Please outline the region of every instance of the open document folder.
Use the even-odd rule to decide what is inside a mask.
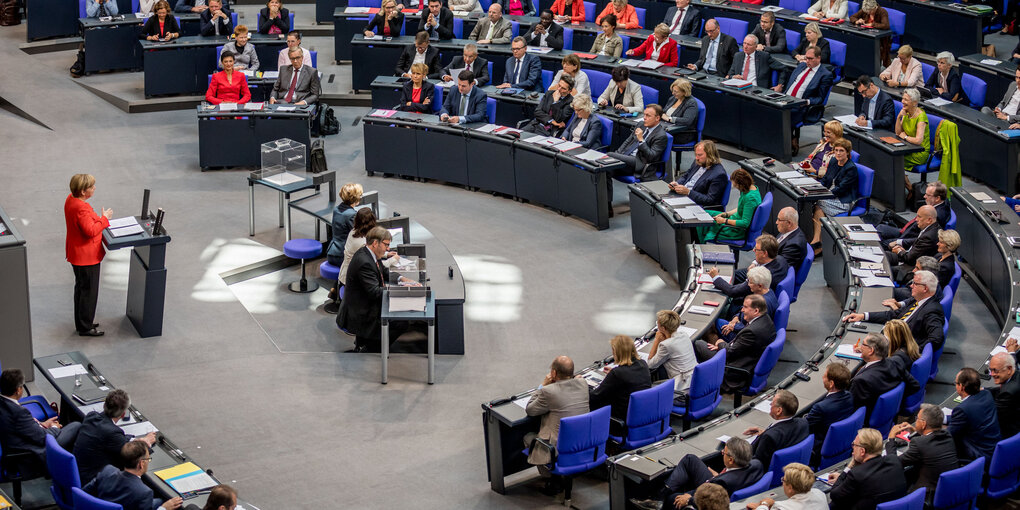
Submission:
[[[186,462],[173,467],[153,472],[155,475],[164,481],[169,485],[178,493],[183,495],[211,488],[217,485],[217,482],[208,474],[192,462]]]

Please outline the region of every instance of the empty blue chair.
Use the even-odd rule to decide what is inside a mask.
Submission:
[[[674,175],[683,171],[681,165],[682,153],[689,150],[693,150],[696,144],[702,140],[702,134],[704,127],[706,116],[706,106],[700,99],[694,98],[696,102],[698,110],[698,114],[696,128],[696,136],[693,141],[683,144],[674,144],[673,151],[676,155],[674,163],[674,167],[678,171]],[[724,199],[723,208],[727,205]],[[728,187],[731,185],[727,179]]]
[[[719,239],[715,240],[716,243],[730,246],[731,250],[735,252],[742,251],[749,251],[754,248],[755,240],[761,235],[762,231],[770,216],[773,203],[772,193],[768,191],[754,213],[748,229],[748,236],[743,240],[723,240]]]
[[[486,106],[487,118],[489,123],[495,123],[495,119],[497,103],[495,99],[491,98],[487,98]]]
[[[230,16],[232,24],[232,26],[237,26],[238,24],[238,14],[235,12],[230,12]]]
[[[313,68],[317,68],[317,50],[309,50],[310,55],[311,59],[311,65]]]
[[[75,457],[60,446],[52,435],[46,434],[46,459],[47,469],[52,478],[51,492],[55,502],[61,510],[74,510],[72,488],[81,488],[80,477]]]
[[[479,3],[483,12],[487,12],[490,6],[491,6],[492,0],[479,0]]]
[[[905,20],[906,16],[904,12],[899,10],[886,7],[888,13],[890,28],[895,34],[892,39],[891,51],[894,52],[901,46],[900,41],[905,32]]]
[[[784,330],[787,328],[790,315],[790,300],[787,293],[785,291],[781,291],[779,295],[777,308],[775,314],[774,323],[777,330],[781,329]]]
[[[860,2],[848,1],[848,13],[852,14],[858,12],[860,9]]]
[[[800,32],[784,28],[787,40],[787,47],[790,52],[799,45],[803,33]],[[808,6],[811,4],[807,4]]]
[[[647,28],[645,23],[646,17],[646,8],[635,7],[635,11],[638,22],[640,28]]]
[[[594,23],[595,21],[597,4],[594,2],[589,2],[585,1],[584,3],[583,1],[585,13],[585,19],[587,22]]]
[[[543,91],[548,90],[551,84],[552,78],[553,80],[554,75],[553,71],[549,70],[541,70],[541,79],[543,86]]]
[[[596,113],[596,116],[602,125],[602,129],[600,142],[601,146],[598,150],[604,152],[608,149],[612,142],[614,123],[612,120]]]
[[[434,96],[433,100],[432,107],[433,112],[437,114],[442,108],[444,97],[444,87],[438,87],[438,86],[434,88]]]
[[[808,244],[806,251],[806,255],[801,265],[797,270],[796,280],[793,294],[791,302],[796,302],[799,291],[809,274],[815,258],[814,251],[812,247]]]
[[[990,463],[988,473],[988,482],[985,492],[986,497],[993,500],[998,500],[1010,495],[1020,488],[1020,433],[1012,437],[999,441],[994,450]]]
[[[987,85],[985,81],[977,77],[967,73],[962,73],[961,80],[961,86],[964,93],[970,102],[970,107],[976,109],[982,108],[985,104],[985,98],[987,89]]]
[[[955,271],[953,276],[950,281],[948,286],[953,290],[954,294],[956,293],[960,282],[962,278],[962,269],[958,262],[955,265]],[[955,212],[950,211],[952,212],[951,221],[955,220]]]
[[[773,472],[765,472],[758,481],[751,485],[742,489],[733,492],[730,498],[731,502],[739,501],[763,492],[771,488],[771,484],[773,479]]]
[[[140,4],[139,0],[132,0],[131,5],[131,12],[134,13],[140,12]]]
[[[723,208],[725,209],[729,202],[732,189],[732,181],[727,179],[723,197]]]
[[[829,41],[830,49],[830,63],[835,69],[835,79],[834,83],[838,83],[842,77],[842,70],[845,64],[847,49],[846,43],[833,39],[826,39]]]
[[[691,385],[685,399],[685,406],[673,406],[673,413],[683,418],[683,430],[687,430],[692,420],[699,420],[711,414],[721,401],[720,389],[725,372],[726,353],[724,349],[710,359],[696,365],[692,375]]]
[[[932,509],[937,510],[967,510],[976,509],[976,501],[981,492],[981,487],[985,461],[985,457],[979,457],[962,467],[941,473],[934,494]]]
[[[573,29],[568,27],[563,27],[563,49],[572,49]]]
[[[453,30],[454,38],[459,39],[463,39],[463,18],[458,17],[454,17],[453,22]]]
[[[928,383],[934,380],[938,372],[938,363],[944,349],[945,343],[944,341],[942,346],[934,350],[932,360],[932,368],[931,373],[928,379]],[[948,329],[948,320],[945,320],[943,330],[943,338],[947,337]]]
[[[598,96],[608,87],[611,82],[611,75],[605,72],[587,69],[582,69],[588,78],[593,100],[597,100]]]
[[[893,389],[879,396],[868,420],[868,426],[879,431],[883,437],[887,436],[902,402],[905,387],[905,383],[901,382]]]
[[[289,30],[294,31],[294,19],[295,13],[290,11],[289,16]],[[261,23],[261,11],[257,15],[256,32]],[[137,0],[134,1],[137,2]],[[235,22],[236,25],[236,19]]]
[[[791,463],[809,464],[810,459],[814,442],[814,435],[811,434],[802,441],[792,446],[778,450],[774,452],[770,462],[769,469],[772,474],[772,482],[771,487],[778,487],[781,483],[785,466]]]
[[[920,357],[912,363],[910,373],[918,382],[925,381],[930,374],[933,353],[931,342],[925,344]],[[911,395],[905,396],[901,414],[906,415],[912,415],[918,411],[926,393],[926,385],[922,383],[920,390]]]
[[[742,41],[748,32],[748,22],[746,21],[731,18],[717,17],[715,19],[719,25],[721,32],[729,35],[733,37],[738,41]]]
[[[632,450],[663,439],[673,433],[669,423],[670,417],[673,406],[675,380],[669,379],[648,389],[635,392],[630,395],[626,421],[623,426],[626,431],[624,436],[619,437],[610,435],[610,439],[619,444],[622,450]]]
[[[922,487],[904,497],[876,505],[876,510],[923,510],[925,501],[926,489]]]
[[[517,21],[511,21],[512,29],[512,37],[517,37],[519,34],[520,27],[520,23]]]
[[[859,161],[860,153],[855,150],[851,150],[850,160],[851,159],[856,165]]]
[[[810,0],[779,0],[779,6],[785,9],[793,10],[800,13],[806,13],[811,4]],[[788,48],[789,46],[789,42],[788,40]],[[794,48],[797,45],[793,45]]]
[[[610,416],[610,405],[582,415],[561,419],[557,446],[547,445],[552,453],[551,474],[564,477],[565,505],[569,506],[571,495],[573,476],[601,466],[606,462],[605,446],[609,436]]]
[[[945,318],[948,321],[951,317],[954,294],[953,290],[950,288],[946,289],[943,289],[943,296],[940,302],[944,312]]]
[[[736,371],[748,376],[749,382],[744,388],[734,394],[734,408],[739,407],[741,404],[743,395],[751,396],[760,392],[766,388],[768,377],[777,363],[785,344],[786,330],[777,330],[777,335],[775,340],[767,346],[755,367],[753,373],[747,374],[746,370],[737,367],[727,366],[727,370],[731,370]]]
[[[72,488],[72,494],[75,510],[123,510],[122,505],[102,500],[91,495],[79,488]]]
[[[645,85],[641,85],[640,84],[644,103],[646,106],[654,103],[658,105],[658,98],[659,94],[657,89],[653,87]]]
[[[621,36],[622,43],[622,52],[625,53],[629,50],[630,38],[629,36]]]
[[[859,430],[863,427],[865,418],[865,407],[859,407],[852,415],[831,425],[828,430],[822,443],[819,454],[819,465],[814,468],[816,471],[825,469],[850,457],[852,450],[852,444]]]
[[[788,297],[792,295],[794,291],[796,276],[796,269],[789,266],[787,276],[777,284],[775,291],[778,294],[785,292]],[[776,329],[785,329],[777,326]]]
[[[318,285],[315,281],[309,282],[306,276],[306,268],[305,261],[309,259],[313,259],[319,256],[322,251],[322,245],[318,240],[312,239],[293,239],[284,243],[284,253],[287,257],[301,260],[301,280],[289,284],[289,289],[293,292],[304,293],[313,292],[318,289]]]

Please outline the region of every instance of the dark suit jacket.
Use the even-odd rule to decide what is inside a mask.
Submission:
[[[827,40],[824,37],[817,40],[816,44],[821,51],[821,62],[824,64],[829,64],[831,53],[830,46]],[[793,55],[804,55],[810,44],[806,37],[802,36],[799,44],[793,51]]]
[[[818,69],[809,82],[805,83],[802,87],[806,87],[801,97],[809,102],[810,105],[822,105],[826,98],[826,94],[833,85],[834,76],[826,67],[820,65]],[[796,84],[797,77],[808,67],[803,63],[799,63],[790,75],[785,86],[785,92],[792,95],[792,91]]]
[[[945,93],[939,94],[936,89],[939,84],[939,73],[937,69],[933,72],[925,82],[925,87],[933,96],[952,101],[960,102],[965,104],[969,103],[965,93],[962,88],[962,81],[960,73],[956,68],[951,68],[948,73],[946,80],[947,87]]]
[[[967,463],[981,456],[985,457],[986,461],[990,461],[996,444],[1001,438],[995,399],[990,391],[980,391],[976,394],[970,396],[954,408],[949,420],[948,429],[956,444],[957,455],[961,463]]]
[[[226,15],[226,19],[218,19],[215,25],[212,21],[212,11],[207,9],[200,14],[200,33],[204,36],[211,36],[215,35],[216,25],[219,25],[219,35],[225,37],[233,34],[233,26],[231,12],[225,8],[221,11]],[[289,18],[288,20],[288,29],[289,27]]]
[[[699,36],[702,26],[702,17],[699,9],[692,5],[688,5],[686,9],[685,16],[679,28],[679,35]],[[673,19],[678,11],[675,5],[668,8],[662,22],[668,26],[672,26]]]
[[[621,365],[614,368],[608,373],[598,387],[591,389],[589,401],[590,409],[595,410],[610,404],[612,417],[622,420],[626,419],[630,396],[633,392],[651,388],[651,379],[647,363],[643,360],[637,360],[630,365]]]
[[[853,397],[849,392],[844,390],[825,395],[822,399],[813,403],[804,417],[809,427],[809,433],[814,434],[815,440],[813,451],[818,454],[830,426],[834,423],[847,418],[855,412],[856,408],[853,404]]]
[[[121,505],[124,510],[157,510],[163,501],[153,497],[153,491],[136,475],[122,471],[112,466],[107,466],[90,482],[82,489],[91,495],[103,500]]]
[[[661,161],[666,148],[667,142],[666,134],[667,125],[660,122],[649,135],[648,128],[641,127],[645,133],[644,138],[644,142],[639,144],[636,155],[637,165],[635,169],[635,173],[641,181],[649,180],[654,177],[654,168],[653,164]],[[620,147],[628,147],[637,141],[636,137],[633,131]]]
[[[433,110],[433,105],[435,101],[435,85],[427,81],[423,81],[421,89],[420,102],[414,102],[408,107],[407,103],[412,101],[413,95],[413,87],[414,85],[412,81],[408,81],[403,84],[401,92],[401,97],[396,109],[404,111],[409,111],[423,113],[431,113]],[[429,104],[423,104],[426,99],[432,100]]]
[[[948,286],[955,273],[956,263],[956,257],[955,254],[944,260],[940,260],[939,270],[937,275],[940,287],[944,288]]]
[[[877,504],[906,496],[907,486],[902,466],[896,455],[887,455],[873,458],[843,474],[836,480],[829,494],[831,510],[874,510]]]
[[[741,298],[745,297],[751,293],[749,286],[746,280],[738,284],[731,284],[722,280],[715,279],[714,282],[715,287],[728,296],[732,298]],[[770,288],[775,291],[778,285],[788,274],[789,267],[784,259],[778,257],[765,265],[772,275],[772,280]]]
[[[709,480],[709,482],[717,484],[723,487],[729,493],[745,488],[757,482],[765,472],[765,468],[756,459],[752,459],[746,468],[740,469],[728,470]],[[689,494],[693,494],[696,490],[691,490]]]
[[[848,204],[853,204],[858,198],[858,171],[856,165],[852,160],[848,158],[843,166],[840,166],[836,158],[834,157],[829,159],[826,174],[821,178],[821,183],[832,192],[841,203]]]
[[[475,84],[483,88],[491,80],[488,71],[488,60],[477,56],[470,69],[475,74]],[[455,69],[464,69],[465,67],[463,56],[455,56],[449,65],[442,70],[442,75],[450,75],[455,81],[459,77],[450,74],[450,70]]]
[[[849,390],[854,400],[854,408],[866,407],[865,425],[870,417],[871,412],[880,396],[896,387],[901,382],[905,383],[904,395],[912,394],[920,389],[920,383],[907,371],[903,371],[899,364],[883,359],[865,368],[863,364],[853,372]]]
[[[753,458],[759,460],[765,469],[769,469],[773,454],[779,450],[793,446],[807,438],[809,434],[809,424],[804,418],[792,418],[787,420],[773,424],[760,434],[752,446]]]
[[[512,81],[515,60],[512,56],[506,60],[505,73],[504,81],[514,87],[529,90],[539,90],[541,86],[541,62],[539,58],[532,54],[525,54],[522,61],[519,76],[519,81],[516,82]]]
[[[305,65],[300,72],[292,101],[294,103],[304,100],[308,104],[313,104],[318,102],[319,95],[321,91],[321,86],[317,70],[309,66]],[[272,94],[278,101],[284,100],[289,90],[290,84],[293,78],[294,68],[291,64],[280,69],[278,77],[273,87]]]
[[[601,146],[602,124],[596,115],[592,114],[580,134],[580,140],[576,143],[580,143],[585,147],[589,149],[595,149]],[[563,132],[562,136],[572,141],[572,133],[578,123],[581,119],[574,114],[568,122],[566,127]]]
[[[546,45],[556,50],[562,50],[564,45],[563,32],[563,28],[556,23],[552,23],[547,29],[548,33],[546,37]],[[527,45],[534,46],[540,46],[541,37],[539,34],[535,34],[534,29],[538,24],[537,22],[524,36]]]
[[[689,192],[689,198],[699,205],[705,208],[714,207],[725,207],[722,201],[726,189],[728,178],[722,164],[715,164],[708,168]],[[683,185],[697,172],[700,167],[695,161],[687,172],[677,178],[676,182]]]
[[[1003,438],[1007,438],[1011,437],[1020,431],[1020,371],[1015,371],[1014,374],[1007,382],[1000,386],[994,386],[987,389],[995,399],[1001,434]]]
[[[696,134],[698,118],[698,109],[697,102],[692,98],[685,98],[683,103],[673,112],[669,124],[676,127],[677,131],[674,135],[674,144],[687,143],[696,140]],[[676,97],[671,95],[663,107],[664,113],[675,105],[677,101]],[[686,134],[681,134],[679,130],[690,131]],[[675,132],[672,128],[669,132]]]
[[[471,91],[469,92],[467,114],[463,116],[464,123],[481,122],[487,119],[486,105],[487,95],[478,87],[472,87]],[[452,116],[457,116],[459,112],[460,99],[462,95],[457,87],[451,87],[445,96],[444,102],[440,114],[445,113]]]
[[[45,466],[45,442],[46,432],[33,417],[28,409],[6,398],[0,398],[0,444],[3,448],[5,454],[28,452],[35,454],[40,466]]]
[[[376,262],[374,256],[366,246],[358,250],[353,257],[348,267],[345,295],[338,312],[336,321],[338,326],[359,337],[372,338],[381,338],[381,301],[385,282],[389,282],[389,272],[385,265]]]
[[[909,248],[913,242],[918,236],[920,231],[914,218],[902,230],[897,238],[905,248]],[[948,222],[951,218],[951,214],[950,207],[947,200],[933,206],[936,210],[937,216],[936,220],[940,228],[945,229]]]
[[[94,478],[104,466],[111,465],[119,469],[124,467],[122,458],[120,454],[121,449],[131,438],[109,418],[101,413],[91,412],[84,419],[74,446],[73,453],[76,459],[82,484],[86,484]]]
[[[926,488],[927,497],[932,498],[940,475],[945,471],[956,469],[959,465],[953,438],[946,429],[939,429],[925,436],[915,435],[911,437],[907,449],[899,458],[901,463],[905,469],[912,469],[910,479],[914,481],[907,492],[912,492],[922,487]],[[886,446],[887,454],[895,455],[897,448],[904,446],[904,440],[897,438],[887,440]]]
[[[264,34],[268,34],[273,25],[277,26],[284,35],[290,31],[290,13],[288,9],[280,7],[280,17],[271,19],[269,16],[269,8],[265,7],[260,10],[261,22],[259,23],[258,32]],[[403,23],[403,14],[398,14],[397,18]],[[399,25],[397,31],[393,32],[394,37],[399,34]]]
[[[574,96],[569,95],[561,96],[558,101],[554,100],[554,91],[551,90],[546,92],[535,111],[535,117],[531,122],[536,123],[549,130],[542,129],[541,133],[550,136],[559,136],[561,129],[550,124],[551,121],[562,122],[566,123],[574,112],[570,106]]]
[[[761,51],[754,51],[754,62],[756,75],[752,77],[746,77],[744,78],[753,81],[758,87],[770,87],[772,71],[770,64],[771,57],[767,52]],[[742,51],[738,51],[734,56],[728,74],[729,76],[742,75],[746,54]]]
[[[727,366],[743,369],[748,373],[753,373],[755,366],[765,349],[776,337],[776,329],[772,320],[767,314],[757,318],[738,332],[733,341],[727,345]],[[731,370],[726,370],[723,386],[729,393],[744,386],[749,380],[748,376],[743,372]]]
[[[448,40],[454,38],[453,27],[453,14],[451,10],[444,6],[440,10],[438,27],[426,29],[426,25],[430,12],[427,7],[421,12],[421,17],[418,26],[417,31],[426,31],[430,33],[430,37],[437,35],[440,40]]]
[[[731,36],[724,33],[720,33],[716,58],[716,70],[714,74],[721,76],[725,76],[731,67],[734,55],[739,49],[736,40]],[[707,35],[701,39],[702,45],[700,49],[699,59],[694,63],[698,70],[703,70],[705,64],[708,60],[708,51],[710,46],[711,40]]]
[[[386,23],[385,15],[381,13],[378,13],[371,18],[368,24],[364,27],[363,31],[371,31],[378,35],[383,35],[383,27]],[[400,12],[388,22],[391,34],[391,37],[398,37],[404,24],[404,14]]]
[[[174,16],[168,14],[164,21],[164,33],[160,33],[158,16],[154,15],[149,17],[144,24],[140,36],[141,40],[149,36],[162,36],[168,33],[181,33],[181,29]]]
[[[891,264],[900,264],[908,266],[912,268],[915,264],[917,259],[922,256],[936,256],[937,252],[938,234],[938,225],[933,224],[919,234],[915,240],[911,242],[904,242],[902,246],[908,250],[899,254],[886,252]]]
[[[439,78],[441,68],[439,55],[439,51],[435,46],[429,45],[426,51],[425,58],[425,64],[429,67],[428,78]],[[405,46],[396,66],[395,73],[398,76],[408,72],[414,60],[414,57],[417,50],[414,44]]]
[[[787,263],[789,267],[794,267],[795,270],[799,269],[805,258],[807,253],[807,240],[803,231],[799,227],[793,231],[784,239],[779,243],[779,254]]]
[[[878,129],[893,130],[896,116],[892,98],[884,91],[880,90],[876,96],[876,103],[874,116],[871,120],[873,129]],[[854,113],[857,117],[863,115],[867,118],[867,104],[870,100],[866,101],[863,95],[854,91]]]
[[[785,30],[777,21],[773,26],[771,33],[772,40],[770,45],[765,45],[765,34],[760,24],[757,24],[752,32],[758,39],[759,43],[765,46],[765,50],[771,54],[787,53],[787,42]]]

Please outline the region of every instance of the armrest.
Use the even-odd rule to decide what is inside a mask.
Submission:
[[[626,429],[626,421],[618,418],[611,417],[611,423],[614,423],[623,429]]]
[[[49,415],[47,408],[37,401],[33,400],[26,400],[18,402],[24,407],[27,408],[35,406],[41,411],[41,415],[45,417]],[[53,409],[48,409],[51,411]]]
[[[752,372],[746,369],[729,365],[725,365],[725,371],[734,371],[738,373],[744,380],[742,385],[745,389],[750,382],[752,378]]]
[[[38,458],[31,452],[19,452],[17,453],[4,454],[0,459],[0,466],[3,470],[3,474],[7,481],[20,481],[26,479],[22,473],[24,466],[31,466],[32,462],[37,462]]]
[[[543,439],[536,437],[531,446],[533,450],[536,443],[540,443],[548,449],[550,453],[550,464],[555,465],[557,460],[557,453],[556,448],[547,441]]]

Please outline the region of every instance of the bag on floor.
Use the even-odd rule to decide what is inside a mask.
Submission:
[[[84,73],[84,60],[85,56],[83,50],[79,50],[77,56],[76,62],[71,66],[70,71],[71,75],[75,77],[81,77]]]
[[[311,142],[310,159],[310,171],[313,173],[320,173],[328,170],[327,163],[324,151],[324,141],[320,138]]]
[[[332,108],[323,104],[319,109],[319,113],[317,117],[318,131],[318,136],[334,135],[340,133],[340,124]]]

